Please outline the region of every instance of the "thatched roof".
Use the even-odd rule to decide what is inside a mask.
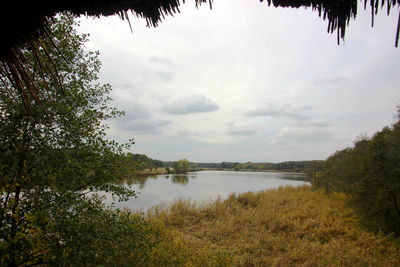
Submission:
[[[3,6],[0,12],[0,25],[3,25],[2,39],[0,41],[0,61],[9,53],[11,48],[20,46],[26,43],[27,39],[34,38],[43,32],[46,28],[46,18],[53,17],[57,12],[68,11],[75,15],[100,16],[106,16],[118,14],[123,18],[127,17],[129,10],[136,16],[141,17],[146,19],[149,26],[157,26],[164,16],[173,14],[179,11],[180,0],[66,0],[56,0],[54,1],[18,1],[11,1],[7,6]],[[195,0],[197,5],[207,1],[208,0]]]
[[[139,17],[146,19],[149,26],[157,26],[165,15],[171,15],[179,11],[180,4],[185,2],[185,0],[66,0],[57,0],[53,1],[17,1],[7,2],[8,6],[3,6],[0,15],[0,22],[3,27],[2,38],[0,42],[0,61],[7,55],[12,47],[18,47],[24,44],[28,38],[33,38],[42,32],[46,27],[46,17],[52,17],[57,13],[63,11],[69,11],[76,15],[99,16],[107,16],[116,14],[120,14],[123,19],[127,17],[128,11]],[[345,34],[345,30],[350,18],[355,18],[357,13],[357,4],[360,0],[266,0],[267,3],[276,7],[290,7],[294,8],[303,7],[310,7],[318,12],[321,17],[328,20],[328,31],[333,32],[338,29],[338,37],[344,38]],[[391,7],[400,5],[400,0],[364,0],[364,5],[370,4],[372,11],[372,17],[381,7],[386,6],[389,13]],[[204,3],[212,4],[212,0],[194,0],[197,6]]]
[[[41,45],[36,41],[40,35],[52,35],[48,31],[47,20],[59,12],[68,11],[75,15],[104,16],[119,14],[122,19],[129,19],[128,13],[146,19],[148,26],[156,26],[166,16],[179,12],[179,6],[186,0],[55,0],[53,1],[16,1],[8,2],[7,6],[3,6],[0,12],[0,25],[3,25],[2,37],[0,41],[0,81],[8,80],[10,84],[19,91],[25,104],[29,110],[31,99],[39,100],[35,86],[26,73],[18,51],[26,47],[34,49]],[[345,35],[345,30],[351,18],[355,18],[357,14],[357,5],[360,0],[265,0],[268,4],[277,7],[289,7],[294,8],[309,7],[318,12],[320,17],[328,20],[328,32],[332,33],[337,30],[338,43]],[[392,7],[400,8],[400,0],[364,0],[364,8],[369,4],[372,13],[372,26],[374,14],[386,6],[388,14]],[[211,9],[213,0],[194,0],[196,6],[204,3],[209,4]],[[396,48],[399,40],[399,25],[397,25]]]

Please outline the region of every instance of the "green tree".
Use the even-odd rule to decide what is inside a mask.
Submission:
[[[364,137],[358,138],[354,144],[354,147],[345,149],[337,152],[329,157],[317,171],[313,176],[312,183],[315,188],[324,188],[328,194],[332,192],[344,192],[350,196],[350,202],[358,213],[363,224],[373,230],[400,235],[400,120],[400,107],[398,107],[398,116],[397,120],[393,125],[385,127],[381,130],[376,132],[371,138]]]
[[[104,120],[123,114],[108,105],[110,86],[97,83],[100,65],[97,52],[85,52],[83,48],[88,35],[78,35],[74,29],[74,19],[67,14],[63,14],[52,21],[53,42],[43,39],[45,49],[35,52],[25,49],[22,56],[27,59],[25,68],[30,70],[28,78],[35,81],[43,95],[40,103],[35,103],[32,107],[33,114],[28,114],[23,102],[14,90],[7,90],[10,85],[3,81],[0,93],[0,254],[0,265],[15,266],[46,265],[134,265],[146,260],[148,226],[142,218],[130,214],[107,210],[97,192],[104,191],[126,199],[135,193],[113,183],[120,177],[120,153],[133,142],[121,145],[105,139],[105,129]],[[50,68],[57,68],[58,75],[52,75],[42,72],[47,68],[51,74]]]
[[[189,171],[190,169],[190,162],[186,159],[182,159],[178,161],[173,163],[173,166],[175,173],[185,173]]]
[[[367,153],[363,158],[363,168],[358,181],[355,187],[355,204],[363,220],[364,224],[375,230],[382,230],[386,232],[394,232],[400,236],[400,148],[400,136],[399,132],[400,122],[398,122],[392,127],[385,127],[380,131],[376,132],[368,143]]]

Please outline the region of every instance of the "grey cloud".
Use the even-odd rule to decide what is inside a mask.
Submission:
[[[315,106],[307,105],[306,106],[302,106],[298,109],[305,111],[315,110],[317,108]]]
[[[339,77],[328,77],[317,79],[312,83],[317,86],[326,85],[334,85],[340,83],[341,83],[347,80],[347,78],[338,76]]]
[[[129,81],[127,82],[117,83],[115,87],[119,89],[124,88],[122,89],[132,90],[136,90],[143,87],[143,84],[137,82],[137,83]]]
[[[120,128],[124,130],[140,132],[156,132],[160,127],[168,125],[172,123],[172,121],[166,120],[164,119],[152,118],[150,119],[145,119],[135,120],[128,122],[120,124]]]
[[[172,61],[169,58],[165,57],[155,56],[151,56],[149,59],[150,62],[170,66],[172,65]]]
[[[149,118],[153,116],[152,112],[146,107],[141,104],[140,104],[133,102],[124,101],[121,101],[117,102],[119,108],[124,111],[126,115],[120,120],[123,121],[130,121]]]
[[[130,106],[132,102],[137,102],[136,100],[147,88],[143,83],[130,81],[128,82],[116,82],[112,83],[112,86],[111,97],[114,101],[124,103],[129,103]]]
[[[161,127],[172,123],[171,121],[167,120],[154,116],[153,112],[147,107],[134,101],[131,102],[127,101],[121,101],[120,103],[121,108],[125,111],[126,115],[122,117],[115,121],[115,126],[120,129],[124,130],[140,132],[154,132]]]
[[[187,129],[181,129],[176,132],[176,136],[183,137],[181,136],[185,136],[198,137],[202,135],[199,132]]]
[[[243,115],[250,117],[272,117],[287,118],[297,120],[307,120],[309,117],[304,114],[300,113],[310,109],[309,105],[304,109],[302,108],[298,109],[294,109],[290,107],[286,106],[283,106],[279,108],[270,106],[269,107],[259,108],[247,112]]]
[[[164,82],[168,82],[174,79],[174,73],[166,71],[156,70],[158,71],[145,71],[142,73],[143,77],[144,80],[157,81]]]
[[[290,126],[301,127],[313,127],[322,128],[329,127],[330,125],[328,122],[324,121],[300,121],[290,124]]]
[[[231,123],[227,123],[227,132],[232,135],[237,136],[249,136],[253,135],[258,131],[251,126],[252,125],[244,124],[240,124],[238,125],[234,122],[229,122]]]
[[[162,71],[155,71],[154,74],[159,79],[162,81],[163,81],[167,82],[172,80],[174,76],[174,74],[170,72]]]
[[[254,135],[257,131],[258,130],[250,129],[228,129],[228,133],[232,134],[230,135],[245,136],[249,136]]]
[[[302,142],[306,142],[325,141],[331,139],[332,135],[328,130],[315,127],[310,127],[308,128],[300,127],[287,126],[282,128],[273,141],[273,143],[278,143],[285,144],[283,143]]]
[[[200,113],[210,112],[220,109],[216,103],[202,95],[192,95],[185,97],[175,99],[167,103],[163,108],[164,111],[170,114],[177,115],[183,115],[187,114]]]

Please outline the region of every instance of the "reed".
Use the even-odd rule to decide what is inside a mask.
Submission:
[[[380,234],[374,234],[360,228],[352,210],[346,206],[346,196],[342,194],[335,194],[329,198],[323,192],[311,190],[309,186],[296,187],[287,187],[255,193],[233,194],[226,200],[219,199],[214,202],[199,204],[181,199],[168,208],[154,207],[147,213],[147,219],[154,226],[156,244],[154,248],[152,261],[154,265],[183,266],[316,266],[324,265],[333,266],[400,266],[399,240]]]

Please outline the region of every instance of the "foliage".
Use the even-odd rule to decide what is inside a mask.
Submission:
[[[199,166],[198,165],[194,163],[190,163],[190,168],[189,166],[190,171],[195,171],[200,170]]]
[[[178,161],[173,163],[173,166],[175,173],[185,173],[189,171],[190,169],[190,162],[186,159],[182,159]]]
[[[350,195],[352,204],[358,212],[363,224],[376,231],[382,230],[387,233],[394,233],[400,236],[400,107],[399,110],[399,116],[397,121],[391,127],[385,127],[381,130],[375,133],[371,138],[365,137],[361,137],[355,141],[354,146],[337,152],[332,155],[324,162],[323,167],[315,170],[313,175],[318,178],[313,180],[314,188],[325,188],[326,192],[344,192]]]
[[[124,156],[127,166],[132,170],[141,170],[148,169],[153,170],[151,169],[156,168],[163,167],[164,166],[163,162],[159,160],[149,158],[149,157],[143,154],[133,154],[129,152]]]
[[[220,266],[381,266],[398,266],[400,262],[400,244],[388,236],[370,233],[360,229],[354,215],[354,211],[346,205],[347,196],[342,193],[332,193],[329,199],[323,192],[313,190],[308,186],[296,187],[286,187],[254,193],[233,194],[226,200],[219,199],[209,203],[199,204],[186,200],[179,200],[167,209],[153,207],[147,215],[150,223],[163,232],[165,236],[170,236],[154,247],[150,261],[160,259],[161,266],[209,266],[201,260],[210,256],[198,257],[199,254],[221,256],[224,263]]]
[[[289,161],[276,163],[264,162],[249,162],[251,161],[243,163],[237,162],[206,163],[196,163],[201,168],[212,168],[221,169],[244,170],[267,171],[286,171],[303,172],[316,162],[320,161]]]
[[[69,14],[63,14],[53,20],[51,26],[54,36],[53,41],[45,39],[47,49],[33,52],[28,49],[23,50],[28,65],[24,68],[30,70],[30,79],[35,80],[42,93],[41,102],[33,105],[33,115],[28,113],[17,93],[13,90],[0,89],[0,242],[0,265],[18,266],[43,265],[113,265],[117,263],[139,263],[146,260],[147,253],[150,249],[147,240],[149,226],[141,218],[125,213],[107,210],[94,192],[103,191],[126,198],[135,193],[113,183],[121,176],[120,170],[121,162],[119,154],[133,142],[121,145],[105,139],[105,129],[104,120],[121,115],[119,111],[108,106],[110,86],[97,83],[100,65],[97,52],[84,52],[83,47],[88,35],[78,35],[74,29],[74,20]],[[57,68],[57,75],[54,75],[53,68]],[[36,57],[43,57],[40,61]]]

